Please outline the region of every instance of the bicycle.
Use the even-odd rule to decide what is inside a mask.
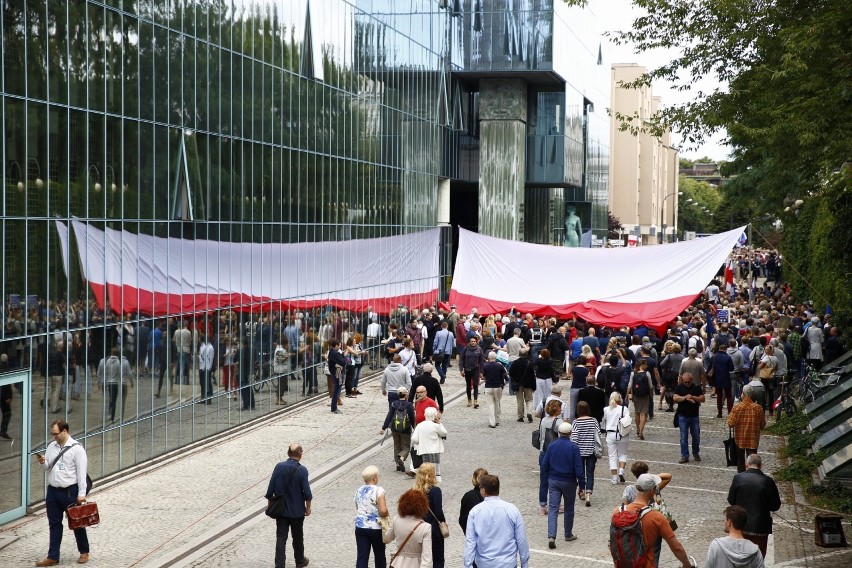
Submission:
[[[790,385],[790,392],[791,396],[800,402],[806,404],[810,403],[819,395],[822,390],[836,386],[839,382],[840,374],[836,373],[819,373],[813,366],[808,366],[807,371],[804,377],[792,381]]]
[[[277,375],[273,376],[271,369],[271,363],[267,361],[256,363],[254,372],[252,375],[252,387],[256,394],[265,388],[269,388],[277,397],[280,377]]]
[[[787,386],[789,382],[785,381],[779,381],[780,392],[778,397],[772,405],[772,410],[775,414],[776,421],[781,418],[782,413],[791,416],[795,415],[798,411],[798,407],[794,398],[790,394]]]

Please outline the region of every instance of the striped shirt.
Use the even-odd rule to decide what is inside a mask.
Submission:
[[[575,419],[571,436],[571,440],[577,444],[579,448],[581,457],[586,457],[594,454],[595,448],[595,432],[600,432],[600,427],[596,419],[592,417],[584,417]]]

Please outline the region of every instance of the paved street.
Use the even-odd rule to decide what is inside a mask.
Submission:
[[[380,483],[386,490],[392,511],[399,495],[411,485],[411,480],[393,469],[390,440],[381,445],[377,432],[387,407],[375,381],[362,382],[363,395],[356,399],[344,399],[341,415],[330,414],[323,398],[291,409],[283,413],[243,425],[214,441],[168,456],[143,469],[96,488],[94,495],[101,510],[102,526],[90,531],[93,567],[128,566],[271,566],[274,550],[274,523],[262,514],[266,485],[275,463],[285,457],[288,443],[298,440],[306,448],[302,463],[309,469],[315,496],[313,515],[306,520],[306,553],[314,567],[354,566],[355,559],[352,497],[360,482],[360,471],[367,465],[376,464],[382,472]],[[546,518],[537,513],[537,456],[529,441],[533,425],[516,423],[514,397],[503,397],[503,423],[496,429],[488,429],[486,404],[477,410],[465,408],[463,384],[453,368],[444,389],[448,405],[444,421],[449,433],[447,452],[442,459],[444,507],[452,532],[447,544],[447,567],[462,567],[462,533],[457,523],[459,503],[474,469],[481,466],[501,477],[502,497],[516,504],[524,515],[532,553],[531,567],[558,562],[560,566],[612,565],[607,547],[610,512],[620,499],[623,485],[611,486],[605,459],[599,462],[592,508],[577,507],[574,531],[579,540],[569,543],[557,539],[557,550],[547,549]],[[678,431],[671,427],[671,414],[661,412],[646,428],[646,441],[630,441],[629,457],[647,461],[655,472],[670,471],[674,478],[664,494],[680,527],[676,533],[701,566],[711,539],[722,535],[722,517],[727,489],[736,469],[724,467],[722,439],[726,434],[722,420],[715,419],[715,400],[709,398],[702,411],[702,463],[679,465]],[[848,567],[852,551],[815,548],[813,541],[813,510],[792,504],[793,492],[790,484],[781,484],[785,502],[777,518],[767,564],[777,566]],[[0,557],[4,566],[28,566],[47,554],[47,525],[43,510],[0,529]],[[766,436],[761,446],[766,472],[776,469],[775,449],[779,440]],[[61,562],[68,565],[77,559],[72,534],[66,531]],[[661,566],[679,565],[664,545]],[[288,566],[295,565],[289,547]]]

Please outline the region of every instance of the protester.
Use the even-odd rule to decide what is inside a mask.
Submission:
[[[508,568],[512,567],[529,568],[530,553],[524,524],[521,514],[516,506],[500,499],[500,479],[494,475],[484,474],[480,479],[483,502],[473,508],[468,518],[464,547],[464,568],[472,568],[475,563],[484,568]]]
[[[780,509],[781,504],[779,491],[774,480],[762,472],[762,460],[759,454],[754,453],[746,459],[746,470],[735,475],[730,486],[727,499],[729,504],[742,506],[746,510],[748,518],[743,530],[744,537],[758,546],[763,557],[765,558],[768,539],[768,535],[773,533],[773,523],[771,513]]]
[[[650,407],[653,405],[653,397],[654,391],[653,382],[651,376],[647,371],[648,363],[644,358],[637,361],[634,372],[631,375],[628,385],[628,394],[629,400],[633,403],[637,435],[640,440],[644,440],[644,429]]]
[[[507,371],[504,366],[496,361],[496,353],[490,352],[487,357],[487,361],[483,368],[482,374],[484,378],[484,387],[489,408],[489,428],[495,428],[500,425],[501,411],[501,404],[503,389],[508,379]]]
[[[380,388],[383,396],[387,396],[389,409],[394,401],[399,399],[398,393],[400,388],[405,388],[406,393],[410,391],[412,387],[411,377],[406,368],[401,365],[401,357],[394,354],[392,362],[384,369],[380,382]]]
[[[532,412],[536,382],[534,366],[529,357],[524,353],[516,358],[511,364],[508,372],[510,379],[512,388],[516,394],[518,422],[523,422],[526,415],[528,423],[532,422]],[[517,333],[520,334],[519,328]]]
[[[706,568],[763,568],[764,562],[758,546],[745,538],[742,532],[746,524],[748,515],[745,509],[737,505],[733,505],[725,508],[725,516],[724,531],[727,536],[714,539],[709,547],[704,566]]]
[[[536,388],[534,395],[534,403],[536,407],[543,402],[551,391],[553,384],[554,373],[550,358],[550,353],[548,349],[542,349],[538,357],[535,362]]]
[[[478,345],[478,341],[477,337],[471,337],[467,344],[460,355],[463,375],[465,378],[466,384],[467,406],[478,409],[479,405],[478,401],[480,380],[484,358],[483,351]]]
[[[590,374],[586,380],[586,387],[580,390],[577,397],[578,401],[578,407],[581,402],[585,402],[588,406],[590,415],[595,419],[599,426],[602,421],[604,414],[604,409],[607,405],[608,400],[605,391],[598,387],[595,377]]]
[[[550,400],[545,407],[546,416],[541,419],[539,426],[540,441],[539,464],[540,479],[539,480],[539,500],[540,514],[544,516],[548,515],[547,503],[548,489],[548,478],[545,474],[543,467],[543,462],[546,450],[550,442],[558,437],[558,427],[564,422],[561,416],[562,404],[560,400]]]
[[[448,434],[446,429],[440,422],[440,415],[436,408],[431,407],[425,409],[425,419],[416,426],[411,436],[411,442],[424,464],[434,464],[438,481],[441,482],[441,456],[444,452],[444,441]]]
[[[292,530],[294,556],[297,568],[303,568],[309,565],[309,560],[304,553],[304,519],[311,514],[312,493],[308,480],[308,470],[300,464],[303,453],[302,445],[293,442],[288,448],[288,460],[277,463],[270,479],[265,498],[270,502],[276,497],[284,499],[284,512],[276,518],[276,537],[275,564],[276,568],[284,568],[286,560],[286,547],[288,535]]]
[[[386,568],[385,546],[382,539],[382,528],[379,518],[388,519],[389,515],[386,502],[385,490],[378,485],[379,477],[379,469],[374,466],[368,466],[362,473],[363,484],[356,492],[354,501],[356,510],[355,521],[355,535],[357,555],[356,568],[368,568],[371,548],[375,561],[375,568]]]
[[[629,412],[622,404],[622,399],[618,390],[610,394],[609,404],[604,410],[603,427],[606,433],[611,479],[613,485],[625,482],[624,469],[626,465],[629,434],[623,436],[618,430],[619,422],[625,415],[629,416]]]

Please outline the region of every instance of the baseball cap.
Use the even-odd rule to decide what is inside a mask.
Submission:
[[[572,433],[573,428],[571,424],[567,422],[563,422],[559,425],[558,430],[559,434],[563,434],[567,435]]]
[[[397,394],[402,395],[408,395],[409,391],[405,386],[399,386],[397,390]]]
[[[645,492],[649,491],[653,489],[658,486],[661,482],[661,478],[659,476],[651,474],[641,474],[635,484],[638,491]]]

